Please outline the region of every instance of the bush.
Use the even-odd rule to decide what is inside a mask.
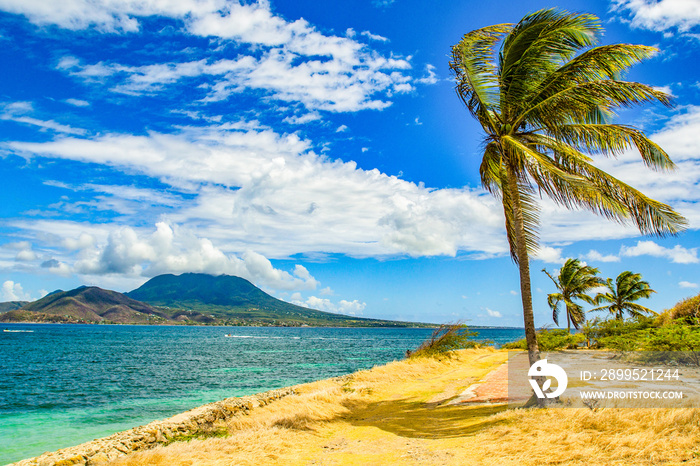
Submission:
[[[413,352],[408,353],[410,357],[433,357],[447,355],[452,351],[463,349],[485,346],[491,343],[487,341],[477,341],[470,339],[478,334],[477,332],[471,332],[466,325],[460,324],[443,324],[433,332],[430,338],[423,343]]]
[[[668,325],[681,319],[686,323],[692,325],[698,325],[698,320],[700,317],[700,294],[696,296],[684,299],[679,302],[672,308],[664,311],[657,319],[657,325]]]
[[[551,330],[543,329],[537,332],[537,340],[540,351],[552,351],[567,348],[576,348],[585,341],[585,336],[579,333],[571,334],[566,330],[562,329],[555,329]],[[527,345],[526,338],[518,341],[505,344],[501,347],[504,349],[518,349],[527,350]]]
[[[616,319],[604,320],[595,319],[587,324],[582,330],[589,347],[602,348],[608,348],[620,351],[632,351],[641,349],[641,343],[648,331],[654,325],[654,319],[642,316],[628,320],[618,320]]]

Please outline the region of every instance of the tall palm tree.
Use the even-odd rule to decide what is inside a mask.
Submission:
[[[614,156],[635,147],[648,167],[660,171],[672,169],[674,165],[666,153],[639,130],[631,126],[609,123],[616,109],[655,100],[670,106],[669,95],[646,85],[621,80],[622,71],[657,52],[650,46],[619,44],[594,47],[602,31],[598,18],[589,14],[572,14],[550,8],[529,14],[515,25],[500,24],[475,30],[467,34],[452,49],[451,68],[456,76],[456,91],[473,117],[477,119],[485,132],[484,151],[480,172],[483,187],[502,200],[511,255],[519,267],[525,329],[530,363],[539,359],[532,306],[529,263],[529,255],[537,250],[538,210],[536,196],[544,193],[560,205],[570,208],[584,208],[621,223],[633,223],[641,232],[660,235],[674,234],[685,228],[686,220],[667,205],[654,200],[593,165],[591,154]],[[495,47],[500,41],[500,48],[495,58]]]
[[[567,320],[567,328],[570,334],[571,324],[577,330],[585,320],[585,313],[582,306],[573,301],[577,299],[592,305],[596,304],[595,299],[587,294],[590,290],[606,284],[598,275],[599,270],[590,266],[581,264],[580,260],[569,258],[561,268],[557,277],[553,278],[545,268],[541,269],[554,283],[558,290],[557,293],[548,294],[548,304],[553,312],[553,319],[556,325],[559,325],[560,304],[564,303]]]
[[[648,298],[656,291],[651,289],[648,282],[642,280],[641,274],[636,274],[629,271],[625,271],[618,275],[614,285],[612,279],[608,277],[606,285],[609,292],[598,294],[595,299],[595,304],[608,303],[608,305],[600,306],[590,310],[589,312],[608,310],[612,314],[619,320],[623,320],[625,311],[634,317],[651,314],[656,316],[656,312],[633,302],[643,298]]]

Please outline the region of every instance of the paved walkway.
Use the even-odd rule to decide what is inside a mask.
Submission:
[[[529,366],[526,353],[521,353],[511,357],[504,363],[497,368],[487,374],[484,378],[473,384],[448,403],[449,405],[464,404],[524,403],[531,397],[531,389],[528,385],[523,388],[521,379],[516,387],[512,380],[509,381],[509,371],[526,374]]]

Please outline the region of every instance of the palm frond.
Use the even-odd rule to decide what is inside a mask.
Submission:
[[[540,83],[564,61],[572,57],[576,51],[592,45],[596,42],[601,31],[600,23],[597,17],[587,14],[570,14],[562,10],[548,9],[529,14],[519,22],[505,40],[500,54],[499,71],[501,79],[503,100],[514,105],[524,102],[536,91]]]
[[[452,60],[449,65],[456,77],[456,91],[471,113],[484,127],[488,132],[498,125],[492,112],[498,109],[498,98],[499,84],[495,72],[496,68],[493,62],[494,46],[500,39],[512,29],[512,24],[499,24],[475,30],[463,36],[462,40],[456,45],[452,47]]]
[[[542,126],[555,130],[558,125],[576,123],[592,123],[588,119],[592,112],[603,112],[607,115],[611,115],[615,109],[622,107],[630,107],[641,103],[658,101],[665,105],[670,106],[670,99],[668,94],[641,83],[606,80],[600,80],[581,83],[559,90],[524,110],[513,124],[517,126],[526,121],[533,125]]]
[[[620,155],[626,150],[636,147],[648,167],[659,170],[670,170],[676,167],[666,152],[655,143],[646,137],[644,133],[630,126],[617,124],[566,124],[557,126],[548,130],[550,136],[570,145],[577,150],[615,156]]]
[[[558,156],[559,161],[556,163],[546,156],[536,151],[528,153],[538,162],[531,168],[533,177],[537,179],[539,187],[556,202],[567,207],[579,207],[587,209],[620,223],[633,222],[642,233],[663,236],[683,231],[687,226],[687,220],[667,205],[648,197],[639,191],[587,162],[590,159],[567,144],[542,135],[530,135],[531,139],[541,146],[546,147]]]

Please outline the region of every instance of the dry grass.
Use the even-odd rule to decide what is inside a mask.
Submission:
[[[443,403],[505,361],[508,353],[491,350],[464,350],[456,358],[440,360],[421,359],[396,362],[338,380],[326,380],[299,386],[300,395],[288,397],[256,410],[251,415],[234,418],[227,426],[231,436],[178,443],[125,457],[116,463],[120,465],[392,465],[543,465],[547,464],[604,465],[700,464],[700,411],[693,409],[585,409],[507,410],[501,406],[451,406]]]

